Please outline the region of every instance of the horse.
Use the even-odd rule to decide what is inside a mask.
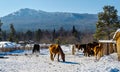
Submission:
[[[60,59],[59,61],[59,56],[60,54],[63,61],[64,63],[65,61],[65,54],[64,54],[62,49],[59,44],[53,44],[49,46],[50,56],[50,58],[53,62],[56,55],[57,54],[58,54],[58,58],[57,59],[59,63]]]
[[[33,53],[37,52],[40,53],[40,45],[38,44],[34,44],[32,52]]]
[[[99,60],[102,55],[102,49],[103,49],[101,44],[94,46],[93,51],[94,49],[94,55],[97,61],[98,60]]]
[[[72,46],[78,50],[79,53],[79,50],[83,50],[86,46],[86,44],[75,44]]]
[[[93,43],[88,43],[86,46],[86,51],[88,56],[94,56],[94,54],[93,47],[94,47]]]
[[[92,42],[94,43],[90,43],[86,44],[86,47],[84,47],[84,52],[83,50],[84,56],[90,56],[88,57],[93,56],[97,53],[94,53],[97,51],[93,49],[95,48],[94,47],[100,44],[96,42]]]
[[[90,56],[93,52],[89,46],[89,44],[74,44],[73,46],[74,50],[76,48],[78,51],[79,53],[79,50],[83,50],[84,56]]]
[[[84,45],[86,45],[86,47],[84,47],[84,52],[83,50],[84,56],[88,56],[89,57],[94,55],[94,52],[91,47],[92,45],[93,44],[89,43]]]
[[[96,60],[99,60],[102,55],[102,45],[97,42],[92,42],[94,43],[88,43],[88,46],[87,47],[91,49],[91,51],[95,52],[94,53],[93,55],[95,56]]]

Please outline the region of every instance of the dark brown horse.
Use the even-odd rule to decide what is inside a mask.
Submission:
[[[34,44],[34,46],[32,52],[33,53],[37,52],[40,53],[40,45],[38,44]]]
[[[90,49],[87,43],[86,46],[87,47],[85,47],[83,52],[84,54],[84,56],[90,56],[91,47]]]
[[[86,46],[86,52],[88,56],[94,56],[94,54],[93,47],[94,47],[93,43],[88,43]]]
[[[87,47],[91,49],[94,53],[94,55],[97,61],[98,58],[99,60],[102,55],[102,45],[97,42],[92,42],[94,43],[89,43]]]
[[[75,44],[73,45],[75,49],[76,48],[79,52],[79,50],[84,50],[82,49],[86,48],[86,44]]]
[[[91,46],[90,42],[89,44],[74,44],[73,46],[75,50],[76,48],[79,52],[79,50],[83,50],[84,56],[89,56],[93,54],[95,52],[92,51],[90,46]]]
[[[53,44],[49,46],[50,56],[50,58],[53,62],[56,55],[57,53],[58,55],[58,56],[57,60],[60,61],[59,58],[59,56],[60,54],[63,61],[64,63],[65,61],[65,54],[63,52],[61,47],[59,47],[61,46],[57,44]]]

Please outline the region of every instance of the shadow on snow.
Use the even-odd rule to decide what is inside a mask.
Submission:
[[[76,62],[69,62],[71,61],[62,62],[61,60],[61,63],[70,64],[80,64]]]

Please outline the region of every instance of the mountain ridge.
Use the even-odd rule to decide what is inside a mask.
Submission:
[[[26,9],[21,9],[15,12],[9,14],[3,17],[1,17],[1,21],[2,19],[3,24],[2,28],[6,30],[9,30],[9,24],[13,23],[14,26],[17,31],[19,31],[24,30],[22,31],[31,30],[35,30],[40,28],[41,29],[49,29],[47,30],[60,29],[58,28],[62,27],[67,30],[73,29],[72,28],[73,24],[77,29],[82,31],[86,30],[95,31],[95,26],[97,19],[97,14],[86,14],[88,13],[81,14],[77,13],[61,12],[48,12],[40,10],[31,9],[27,8],[24,8]]]

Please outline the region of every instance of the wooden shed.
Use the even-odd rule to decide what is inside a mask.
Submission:
[[[116,41],[112,40],[101,40],[97,41],[102,45],[102,55],[108,55],[114,52],[116,52]]]
[[[117,52],[119,62],[120,60],[120,29],[118,29],[115,33],[113,37],[113,40],[116,40]]]

